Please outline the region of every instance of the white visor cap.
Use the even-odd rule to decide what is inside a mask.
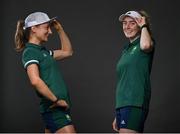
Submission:
[[[133,18],[133,19],[137,18],[141,18],[142,17],[138,12],[134,11],[130,11],[126,12],[125,14],[122,14],[119,18],[120,23],[121,22],[125,19],[124,18],[128,16],[129,17]]]

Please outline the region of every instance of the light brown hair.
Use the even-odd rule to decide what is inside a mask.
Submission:
[[[24,29],[26,30],[23,29],[24,25],[24,21],[23,20],[19,20],[17,23],[16,31],[15,36],[15,48],[17,52],[19,52],[23,50],[25,46],[25,43],[28,42],[30,32],[30,28]]]

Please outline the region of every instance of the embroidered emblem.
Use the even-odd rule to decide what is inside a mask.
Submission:
[[[46,57],[48,55],[44,53],[43,52],[43,56]]]
[[[67,120],[71,121],[71,117],[67,114],[66,115]]]
[[[130,54],[134,54],[134,53],[137,48],[137,46],[133,47],[130,53]]]

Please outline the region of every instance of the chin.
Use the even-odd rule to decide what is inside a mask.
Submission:
[[[43,42],[47,42],[48,40],[49,39],[44,39]]]
[[[127,35],[125,36],[128,38],[133,38],[135,36]]]
[[[43,43],[47,42],[49,40],[42,40],[44,41],[40,41]]]
[[[137,34],[125,34],[127,38],[134,38],[136,35]]]

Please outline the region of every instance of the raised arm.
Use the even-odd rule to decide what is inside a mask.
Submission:
[[[72,48],[71,43],[68,37],[60,23],[56,20],[55,19],[52,23],[53,26],[56,30],[58,32],[61,43],[60,44],[60,49],[52,51],[54,52],[54,53],[53,57],[58,60],[61,59],[71,56],[72,56],[73,52]]]
[[[149,34],[147,23],[146,25],[145,17],[140,18],[142,19],[136,19],[137,24],[138,24],[141,29],[140,45],[140,48],[145,51],[147,52],[151,51],[153,47],[153,43],[150,33]]]

